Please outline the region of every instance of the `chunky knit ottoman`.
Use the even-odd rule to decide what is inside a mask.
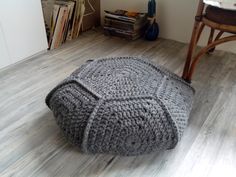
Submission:
[[[83,152],[94,153],[108,153],[120,155],[139,155],[161,150],[174,148],[180,139],[187,124],[191,108],[194,91],[191,86],[176,75],[159,66],[150,63],[149,61],[132,57],[120,57],[118,58],[110,58],[93,61],[88,62],[61,83],[49,93],[46,99],[47,106],[53,111],[57,123],[69,141],[80,148]]]

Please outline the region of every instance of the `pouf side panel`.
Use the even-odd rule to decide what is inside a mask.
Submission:
[[[61,129],[63,133],[68,139],[71,143],[77,145],[81,148],[82,140],[83,142],[84,131],[87,125],[87,122],[96,105],[98,102],[98,98],[75,81],[70,81],[72,82],[67,82],[63,84],[55,90],[47,101],[50,107],[54,114],[57,123]]]
[[[83,145],[85,152],[96,153],[107,153],[123,155],[127,156],[145,154],[155,151],[174,148],[177,143],[178,137],[177,128],[171,118],[164,106],[160,101],[153,98],[139,99],[135,98],[130,100],[105,100],[100,105],[95,113],[89,121],[84,139],[85,143]]]
[[[160,85],[155,94],[164,104],[171,117],[175,123],[178,129],[178,135],[179,140],[180,140],[186,127],[188,123],[189,116],[192,108],[193,100],[193,99],[195,92],[194,88],[180,77],[174,73],[171,72],[167,69],[161,66],[154,63],[147,59],[142,59],[138,58],[138,60],[147,64],[154,68],[165,75]]]
[[[178,79],[170,78],[171,77],[166,77],[165,81],[160,88],[156,94],[158,98],[162,99],[167,108],[171,116],[176,123],[176,124],[178,128],[179,136],[179,140],[182,136],[184,131],[187,126],[190,113],[192,108],[194,92],[189,86],[184,84]]]
[[[72,82],[77,82],[77,77],[75,76],[79,74],[78,73],[82,72],[89,64],[93,62],[93,60],[90,60],[86,61],[86,63],[82,64],[79,68],[72,72],[74,73],[70,74],[71,75],[62,81],[48,93],[45,99],[46,106],[47,105],[50,109],[50,105],[49,102],[51,98],[51,97],[57,90],[63,86],[68,84]]]

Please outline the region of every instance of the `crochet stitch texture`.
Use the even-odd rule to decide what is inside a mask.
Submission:
[[[49,93],[46,99],[46,103],[53,112],[57,123],[69,141],[80,148],[83,152],[92,153],[108,153],[127,156],[144,154],[162,150],[174,148],[180,139],[187,124],[192,105],[194,90],[189,84],[184,81],[178,76],[161,67],[151,63],[150,61],[134,57],[118,57],[116,58],[108,58],[88,62],[74,72]]]

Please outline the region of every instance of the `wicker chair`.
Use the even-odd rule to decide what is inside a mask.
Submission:
[[[186,61],[182,77],[185,80],[190,83],[195,69],[198,62],[203,55],[207,53],[212,53],[217,45],[227,42],[236,40],[236,11],[223,9],[209,5],[205,8],[206,4],[201,0],[199,2],[197,13],[195,18],[195,22],[191,39],[188,52]],[[207,46],[201,49],[198,53],[194,55],[194,52],[197,44],[200,38],[201,34],[203,30],[206,26],[210,28],[211,30]],[[225,32],[233,34],[231,35],[226,37],[222,37],[223,33],[226,33]],[[215,31],[217,30],[219,31],[215,38],[214,37]]]

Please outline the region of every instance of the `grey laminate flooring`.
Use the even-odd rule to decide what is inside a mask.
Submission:
[[[66,142],[59,130],[50,111],[44,103],[45,96],[52,88],[88,59],[112,56],[142,56],[168,68],[175,73],[180,74],[184,63],[187,45],[173,41],[161,39],[155,42],[140,40],[129,42],[125,40],[103,36],[100,31],[89,31],[80,36],[78,40],[70,42],[60,48],[0,71],[0,176],[20,176],[25,177],[46,176],[80,176],[89,177],[93,176],[132,177],[154,176],[159,177],[190,177],[194,176],[205,177],[236,177],[236,55],[220,51],[216,51],[213,55],[205,56],[198,66],[193,82],[196,92],[194,107],[189,121],[189,125],[181,141],[174,150],[137,157],[116,157],[109,155],[87,155],[79,153],[77,149]]]

